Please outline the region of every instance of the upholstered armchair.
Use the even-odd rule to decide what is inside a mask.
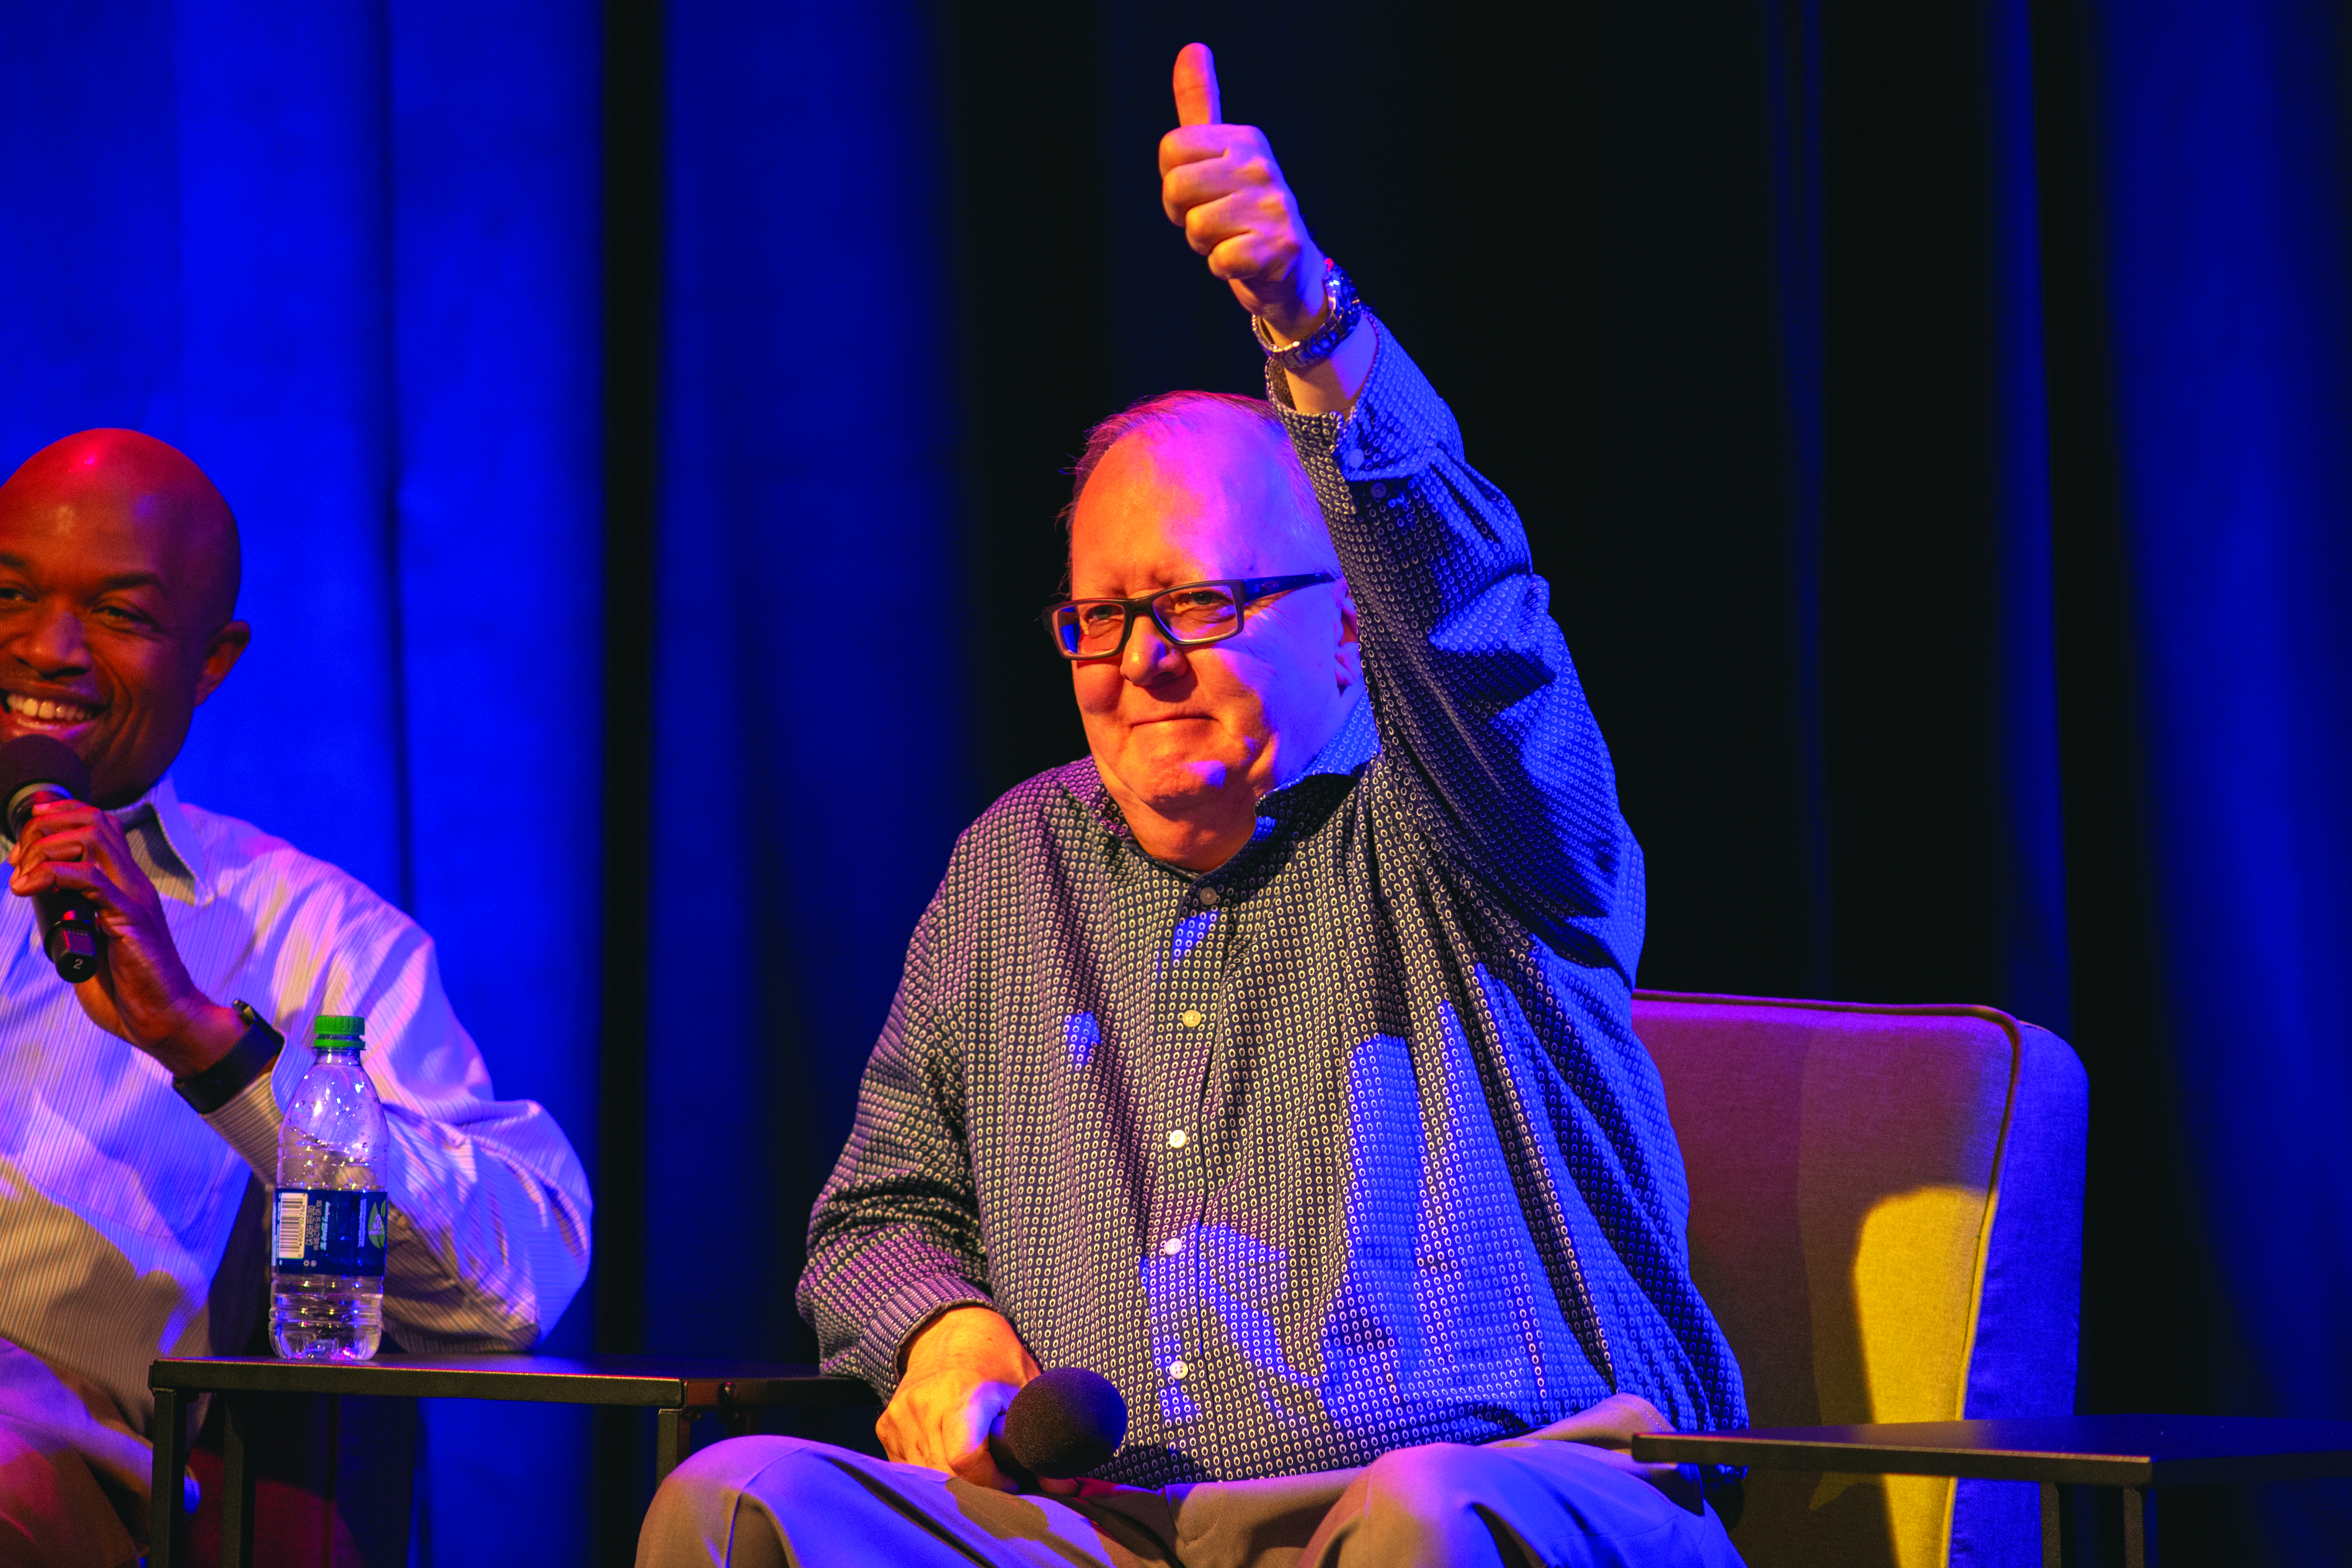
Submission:
[[[2072,1414],[2074,1404],[2087,1105],[2087,1077],[2072,1049],[2053,1034],[1986,1007],[1874,1005],[1641,993],[1634,1026],[1659,1066],[1690,1175],[1692,1269],[1743,1365],[1752,1426],[1773,1426]],[[2040,1563],[2039,1493],[2032,1484],[1754,1470],[1735,1538],[1752,1568]]]

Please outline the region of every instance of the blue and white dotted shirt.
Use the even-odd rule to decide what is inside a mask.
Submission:
[[[1205,876],[1160,863],[1136,846],[1090,760],[1050,771],[1007,793],[963,837],[910,945],[901,986],[866,1072],[853,1133],[814,1212],[800,1298],[833,1371],[861,1376],[887,1398],[908,1335],[952,1304],[989,1303],[1006,1315],[1043,1366],[1086,1365],[1112,1378],[1130,1406],[1128,1442],[1097,1475],[1134,1485],[1301,1473],[1362,1464],[1393,1447],[1516,1436],[1622,1390],[1643,1394],[1685,1430],[1745,1425],[1737,1363],[1688,1274],[1685,1174],[1656,1069],[1630,1026],[1630,996],[1643,926],[1643,858],[1616,804],[1612,768],[1509,502],[1466,464],[1452,413],[1385,331],[1372,372],[1349,415],[1302,416],[1268,383],[1321,500],[1357,605],[1368,696],[1302,778],[1264,797],[1255,841]]]

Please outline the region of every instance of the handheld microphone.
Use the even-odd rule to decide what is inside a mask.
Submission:
[[[1001,1434],[991,1435],[991,1451],[999,1467],[1019,1481],[1033,1483],[1039,1479],[1066,1479],[1083,1476],[1111,1458],[1125,1436],[1128,1420],[1126,1405],[1117,1388],[1104,1376],[1085,1368],[1065,1367],[1045,1372],[1018,1393],[1004,1414]]]
[[[47,735],[27,734],[0,744],[0,801],[11,837],[21,838],[35,805],[57,799],[87,799],[91,785],[87,767],[72,748]],[[45,950],[62,980],[74,984],[94,977],[100,966],[103,938],[93,907],[80,893],[55,888],[33,896]]]

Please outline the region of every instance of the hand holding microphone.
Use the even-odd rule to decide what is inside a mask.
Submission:
[[[86,799],[90,788],[89,772],[80,757],[64,743],[45,735],[25,735],[0,746],[0,810],[5,810],[9,838],[23,847],[37,805]],[[49,887],[33,894],[45,952],[63,981],[72,984],[94,978],[100,970],[102,934],[97,927],[96,911],[85,897],[66,888]]]
[[[1109,1380],[1086,1368],[1064,1367],[1045,1372],[1024,1387],[1006,1409],[1000,1432],[991,1436],[991,1447],[1000,1469],[1026,1484],[1081,1478],[1111,1458],[1125,1437],[1128,1413],[1122,1397]]]
[[[1125,1436],[1125,1404],[1108,1381],[1080,1368],[1044,1373],[1004,1317],[992,1310],[975,1305],[949,1310],[922,1330],[907,1347],[905,1373],[876,1428],[888,1458],[951,1473],[974,1485],[1012,1492],[1024,1486],[1065,1495],[1078,1489],[1075,1479],[1107,1459]]]
[[[71,748],[47,735],[25,735],[0,745],[0,800],[15,840],[9,890],[34,900],[47,951],[86,1013],[97,1025],[152,1055],[180,1078],[194,1076],[218,1061],[241,1037],[247,1026],[236,1012],[205,997],[191,978],[168,928],[161,896],[133,858],[121,825],[107,812],[83,799],[90,787],[87,769]]]

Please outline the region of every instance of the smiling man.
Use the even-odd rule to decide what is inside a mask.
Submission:
[[[558,1318],[585,1276],[591,1209],[583,1172],[564,1135],[535,1103],[494,1100],[482,1058],[449,1009],[430,942],[410,920],[344,873],[251,827],[180,801],[167,774],[198,707],[231,672],[252,633],[236,617],[239,540],[228,507],[199,469],[172,447],[129,430],[89,430],[45,447],[0,487],[0,742],[38,733],[68,744],[89,768],[92,801],[43,804],[9,850],[12,897],[0,903],[0,1564],[132,1564],[147,1531],[149,1363],[158,1355],[242,1352],[266,1302],[262,1192],[273,1177],[281,1110],[310,1062],[309,1023],[321,1012],[367,1018],[367,1068],[384,1102],[392,1146],[379,1175],[394,1204],[383,1312],[389,1339],[410,1352],[526,1349]],[[106,938],[100,974],[68,986],[44,956],[31,896],[56,887],[86,894]]]
[[[1738,1561],[1700,1478],[1630,1460],[1639,1430],[1744,1424],[1738,1368],[1687,1271],[1686,1187],[1658,1075],[1630,1024],[1643,915],[1642,857],[1617,808],[1611,764],[1510,505],[1469,466],[1447,406],[1313,244],[1261,132],[1220,123],[1208,51],[1192,45],[1175,70],[1180,121],[1160,150],[1165,210],[1248,312],[1269,359],[1266,402],[1195,393],[1152,399],[1097,429],[1075,474],[1067,599],[1045,617],[1084,719],[1091,756],[1016,787],[965,834],[909,947],[902,984],[864,1079],[854,1131],[815,1211],[800,1297],[833,1370],[861,1376],[885,1397],[881,1460],[784,1437],[736,1438],[698,1455],[665,1483],[641,1537],[640,1564],[999,1563],[1726,1565]],[[1014,1493],[987,1439],[1039,1364],[1091,1367],[1119,1387],[1130,1415],[1125,1445],[1089,1479]]]

